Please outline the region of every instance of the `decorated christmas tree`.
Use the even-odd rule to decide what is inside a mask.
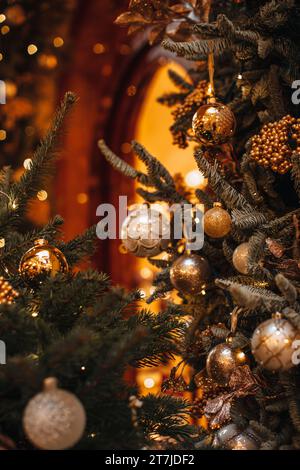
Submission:
[[[300,324],[299,290],[300,282],[299,254],[300,120],[294,81],[299,77],[300,15],[299,5],[293,0],[250,1],[168,0],[157,1],[131,0],[127,11],[116,20],[118,24],[128,26],[130,33],[148,29],[150,43],[162,42],[164,48],[190,61],[190,67],[185,78],[170,70],[170,78],[178,87],[178,93],[167,93],[158,100],[173,109],[174,123],[171,129],[175,145],[189,148],[194,152],[195,164],[209,182],[208,189],[191,191],[175,180],[167,169],[139,143],[133,142],[133,150],[145,165],[145,172],[138,171],[109,150],[104,141],[99,141],[100,150],[113,167],[140,183],[138,191],[148,205],[148,216],[133,210],[123,224],[123,242],[127,250],[138,256],[146,257],[159,271],[154,282],[155,292],[147,300],[149,304],[173,290],[181,297],[180,311],[189,317],[189,327],[178,343],[183,360],[193,371],[190,383],[184,384],[179,368],[172,371],[172,377],[164,383],[163,391],[197,390],[201,393],[192,405],[194,419],[202,418],[194,448],[259,449],[300,449],[299,352]],[[169,224],[174,235],[179,217],[169,217],[161,210],[159,230],[153,228],[153,215],[162,202],[171,205],[175,203],[181,207],[183,219],[186,204],[192,204],[195,214],[198,203],[204,205],[203,223],[205,235],[202,249],[189,250],[190,238],[164,237],[165,227]],[[194,224],[201,230],[203,221],[194,215]],[[155,257],[163,251],[167,256]]]
[[[126,292],[120,287],[112,286],[107,275],[91,269],[85,271],[76,269],[77,264],[94,253],[97,229],[93,227],[69,242],[63,242],[61,235],[62,218],[57,216],[44,227],[30,232],[24,223],[27,206],[53,171],[59,135],[64,117],[77,98],[71,93],[67,93],[53,120],[51,127],[34,154],[20,181],[11,181],[11,170],[7,167],[2,169],[0,181],[1,203],[0,207],[1,229],[0,328],[1,348],[0,385],[0,433],[1,449],[47,449],[51,450],[71,448],[86,449],[137,449],[153,445],[152,440],[156,435],[156,446],[166,442],[173,446],[188,445],[193,429],[188,422],[188,404],[181,399],[163,395],[139,397],[132,379],[134,368],[165,363],[179,353],[178,338],[183,334],[185,322],[181,319],[182,313],[175,305],[155,315],[148,309],[142,308],[140,291]]]

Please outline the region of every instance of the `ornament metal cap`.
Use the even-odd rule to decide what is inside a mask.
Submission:
[[[43,387],[44,391],[50,391],[54,390],[58,388],[58,382],[57,378],[53,377],[49,377],[45,379],[44,378]]]
[[[34,241],[34,245],[36,246],[40,246],[47,245],[49,244],[48,240],[44,239],[38,239]]]

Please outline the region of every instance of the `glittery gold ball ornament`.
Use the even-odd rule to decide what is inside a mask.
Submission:
[[[207,357],[206,366],[207,373],[210,378],[220,385],[227,385],[228,382],[232,373],[237,367],[242,365],[246,363],[247,359],[245,354],[240,350],[235,350],[230,347],[227,343],[221,343],[214,347],[209,353]]]
[[[223,104],[215,102],[204,105],[200,107],[193,117],[192,126],[195,136],[200,142],[206,145],[219,145],[228,142],[234,134],[236,127],[236,122],[235,117],[230,108]]]
[[[131,211],[122,224],[121,235],[123,244],[128,251],[138,257],[147,257],[156,256],[167,248],[170,240],[170,223],[166,215],[161,211],[150,206],[150,207],[141,204],[132,211]]]
[[[35,447],[47,450],[62,450],[72,447],[79,441],[83,434],[86,422],[86,416],[85,411],[81,403],[76,396],[69,392],[58,388],[56,379],[51,377],[44,381],[44,390],[32,398],[26,406],[23,417],[23,427],[27,437]]]
[[[234,250],[232,259],[235,269],[242,274],[248,274],[248,264],[249,248],[249,244],[246,242],[241,244]]]
[[[218,430],[214,437],[213,443],[213,447],[218,448],[224,448],[232,450],[255,450],[259,449],[261,443],[261,439],[253,430],[250,426],[243,430],[239,429],[238,425],[232,423],[225,426]]]
[[[48,277],[55,277],[56,274],[61,273],[68,273],[68,264],[66,259],[62,252],[56,247],[49,245],[47,241],[43,239],[39,239],[34,242],[34,246],[25,253],[20,260],[19,269],[20,274],[28,281],[34,281],[41,282]]]
[[[211,271],[209,264],[205,258],[195,254],[184,254],[177,259],[173,264],[170,270],[170,279],[172,284],[178,291],[189,294],[199,294],[205,283],[210,279]]]
[[[210,237],[215,238],[221,238],[227,236],[231,229],[231,218],[228,212],[222,208],[221,203],[214,203],[214,207],[208,210],[204,215],[204,230],[206,234]]]
[[[251,343],[252,354],[257,362],[266,369],[272,371],[283,371],[291,368],[296,364],[293,364],[292,357],[295,350],[293,347],[293,343],[296,339],[300,339],[300,333],[288,320],[281,318],[280,314],[275,314],[274,317],[264,322],[257,327],[252,336]]]

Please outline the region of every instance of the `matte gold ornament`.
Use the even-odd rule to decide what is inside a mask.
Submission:
[[[219,385],[227,385],[233,372],[237,367],[245,364],[247,360],[245,353],[239,349],[235,350],[230,347],[227,343],[221,343],[214,347],[209,353],[207,357],[206,366],[207,373],[209,377]]]
[[[230,108],[223,104],[215,102],[204,105],[200,107],[193,117],[192,126],[196,139],[206,145],[220,145],[229,141],[234,134],[236,127],[236,122],[235,117]]]
[[[34,247],[27,251],[20,260],[19,269],[20,274],[28,281],[36,281],[41,282],[48,277],[55,277],[56,274],[61,273],[67,273],[69,269],[67,261],[62,252],[56,247],[49,245],[47,241],[43,239],[39,239],[34,242]]]
[[[232,260],[234,266],[236,270],[242,274],[248,274],[248,266],[249,248],[249,244],[247,242],[240,244],[234,251]]]
[[[128,251],[138,257],[149,257],[158,255],[167,248],[170,240],[170,223],[167,217],[160,211],[150,206],[150,207],[141,204],[135,209],[129,213],[123,223],[121,231],[121,236],[123,244]]]
[[[172,284],[178,291],[189,294],[195,294],[199,293],[205,284],[211,278],[211,269],[206,259],[196,254],[184,254],[177,259],[173,264],[170,270],[170,277]]]
[[[288,320],[281,318],[280,314],[275,314],[274,317],[264,322],[257,327],[253,334],[251,341],[252,354],[257,362],[266,369],[272,371],[282,371],[287,370],[293,367],[292,356],[295,350],[293,347],[293,343],[296,339],[300,339],[300,333]]]
[[[222,427],[215,435],[213,442],[213,447],[220,448],[224,448],[232,450],[255,450],[259,449],[261,443],[261,439],[253,430],[250,426],[243,430],[239,429],[237,425],[233,423],[226,426]]]
[[[204,230],[207,235],[213,238],[221,238],[227,236],[231,229],[231,218],[228,212],[221,207],[223,206],[219,203],[214,203],[214,207],[208,210],[204,215]]]
[[[23,417],[23,427],[27,437],[35,447],[47,450],[62,450],[72,447],[79,441],[83,434],[86,422],[86,416],[85,411],[81,403],[76,396],[67,391],[57,388],[57,380],[51,377],[44,381],[44,390],[32,398],[26,406]]]

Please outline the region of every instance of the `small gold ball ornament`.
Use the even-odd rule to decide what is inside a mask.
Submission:
[[[211,278],[211,269],[206,259],[196,254],[184,254],[177,259],[173,264],[170,270],[170,279],[173,286],[179,291],[188,294],[195,294],[199,293],[205,284]]]
[[[246,242],[241,244],[234,250],[232,259],[235,269],[242,274],[248,274],[248,267],[249,247],[249,243]]]
[[[227,236],[231,229],[231,218],[228,212],[221,207],[223,206],[219,203],[214,203],[214,207],[208,210],[204,215],[204,230],[206,234],[210,237],[215,238],[221,238]]]
[[[79,441],[83,434],[86,422],[86,414],[82,404],[75,395],[65,390],[59,389],[55,378],[51,377],[44,380],[44,390],[32,398],[26,406],[23,417],[23,427],[27,437],[36,448],[47,450],[61,450],[71,448]]]
[[[209,353],[207,357],[206,366],[207,373],[210,378],[220,385],[227,385],[230,379],[231,374],[237,367],[245,364],[247,360],[246,356],[242,350],[238,349],[234,350],[226,343],[221,343],[214,347]]]
[[[161,211],[153,207],[148,207],[144,204],[141,204],[131,211],[122,224],[121,235],[123,244],[128,251],[138,257],[149,257],[158,255],[167,248],[170,240],[170,224],[166,215]]]
[[[294,366],[292,358],[295,349],[293,349],[293,343],[296,339],[300,339],[300,333],[288,320],[281,318],[281,314],[275,314],[274,317],[264,322],[257,327],[252,336],[251,343],[252,354],[257,362],[266,369],[272,371],[286,371]]]
[[[229,107],[223,104],[215,102],[211,102],[211,103],[201,106],[193,117],[192,126],[193,131],[198,141],[206,145],[220,145],[229,141],[234,134],[236,127],[236,122],[235,117]]]
[[[30,281],[36,281],[41,282],[48,277],[55,277],[56,274],[61,273],[67,273],[69,269],[67,261],[63,253],[57,248],[48,244],[47,240],[43,239],[39,239],[34,242],[34,246],[25,253],[20,260],[19,271],[25,280]]]
[[[226,426],[222,427],[215,435],[213,442],[213,447],[218,448],[224,448],[232,450],[255,450],[259,449],[261,443],[261,439],[254,431],[250,426],[243,430],[238,427],[235,423],[231,423]]]

